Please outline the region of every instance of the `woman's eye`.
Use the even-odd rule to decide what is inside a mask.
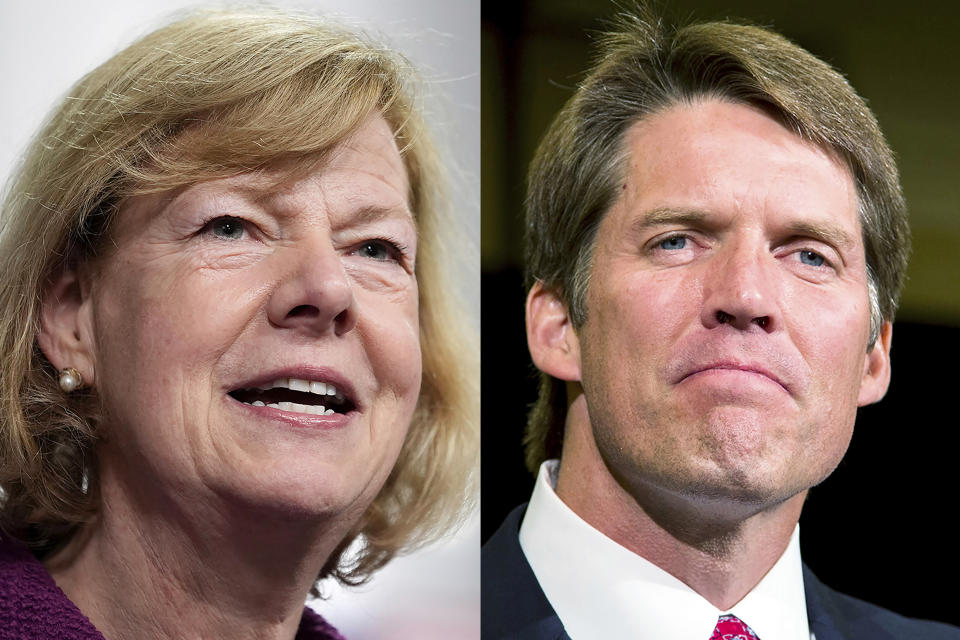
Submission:
[[[659,242],[658,247],[665,250],[680,250],[685,248],[688,240],[687,236],[671,236]]]
[[[810,266],[817,267],[823,266],[825,263],[825,258],[821,255],[813,251],[807,250],[801,250],[799,256],[802,263]]]
[[[224,216],[215,219],[207,223],[206,227],[215,237],[231,240],[237,240],[242,238],[244,233],[244,221],[238,218],[229,216]]]
[[[362,243],[356,251],[357,254],[363,257],[379,261],[399,261],[401,251],[394,245],[388,241],[380,240],[372,240]]]

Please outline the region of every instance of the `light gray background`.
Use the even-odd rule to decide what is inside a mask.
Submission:
[[[283,0],[272,3],[331,15],[375,35],[380,35],[415,62],[426,78],[432,93],[428,102],[429,120],[446,157],[452,159],[448,166],[454,182],[453,200],[472,244],[455,253],[468,257],[461,288],[479,328],[479,282],[478,271],[480,144],[480,1],[474,0]],[[0,74],[3,98],[0,102],[0,175],[5,184],[19,156],[49,110],[81,76],[142,35],[165,23],[165,17],[181,8],[199,6],[225,6],[222,2],[194,2],[183,0],[87,0],[80,2],[65,0],[0,0]],[[447,541],[391,563],[367,585],[347,591],[328,587],[329,599],[311,604],[325,615],[351,640],[442,640],[479,638],[480,619],[479,514],[475,514],[459,533]]]

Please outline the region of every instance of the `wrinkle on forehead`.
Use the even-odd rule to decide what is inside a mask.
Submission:
[[[144,215],[159,216],[186,198],[218,198],[228,194],[269,210],[286,208],[290,203],[284,201],[296,194],[304,181],[323,181],[330,178],[330,174],[340,171],[360,171],[371,175],[400,193],[403,206],[379,206],[361,201],[357,212],[368,221],[389,216],[415,218],[410,211],[411,191],[407,169],[398,149],[392,129],[382,115],[375,111],[350,135],[332,148],[309,155],[289,158],[264,167],[224,178],[188,183],[169,191],[131,196],[122,202],[111,232],[113,246],[116,247],[116,238],[125,226],[141,222]],[[400,184],[395,184],[388,178],[392,174],[400,177]],[[384,164],[369,163],[371,155]]]
[[[799,136],[756,107],[723,101],[704,100],[692,105],[676,105],[651,115],[631,125],[624,139],[626,158],[622,192],[617,199],[644,198],[651,191],[663,192],[663,186],[676,183],[676,173],[691,165],[715,163],[717,158],[727,159],[697,176],[689,176],[685,182],[686,203],[670,202],[670,197],[660,204],[663,209],[697,209],[698,199],[712,200],[716,197],[717,175],[729,177],[729,184],[742,186],[736,190],[728,190],[728,201],[736,211],[745,206],[782,209],[797,219],[827,223],[826,216],[816,215],[823,207],[809,195],[815,191],[805,183],[814,180],[831,184],[834,190],[844,192],[854,214],[856,229],[842,230],[835,224],[817,224],[807,230],[836,244],[851,247],[859,243],[849,231],[859,231],[859,197],[850,167],[834,152]],[[754,188],[750,157],[742,164],[728,162],[733,156],[728,150],[737,148],[746,134],[768,150],[775,165],[763,167],[768,180],[772,171],[777,170],[783,185],[776,201],[772,203],[757,198],[770,195],[771,186],[765,182]],[[796,171],[797,164],[805,157],[813,161],[810,166],[817,171],[811,175]],[[806,204],[802,210],[793,210],[791,190]]]
[[[132,188],[126,197],[122,197],[118,208],[122,209],[128,201],[140,197],[153,196],[159,199],[161,206],[167,206],[184,192],[204,183],[213,182],[230,185],[232,189],[256,203],[272,197],[278,193],[292,190],[299,181],[314,175],[329,167],[335,167],[340,160],[351,152],[362,154],[365,150],[376,152],[379,157],[392,164],[392,168],[403,174],[408,200],[410,188],[407,169],[397,145],[394,133],[387,121],[379,111],[374,110],[355,130],[332,146],[312,152],[298,152],[264,165],[248,168],[236,168],[235,173],[192,180],[185,175],[181,185],[172,189],[156,190],[145,184]]]

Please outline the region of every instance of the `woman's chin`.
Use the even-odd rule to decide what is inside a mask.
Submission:
[[[216,486],[217,495],[229,495],[232,500],[281,517],[310,520],[339,517],[358,519],[380,491],[395,463],[406,433],[403,424],[380,425],[381,429],[372,429],[369,423],[372,416],[360,411],[324,416],[314,416],[275,408],[249,406],[229,398],[223,422],[212,426],[218,455],[204,456],[201,461],[205,486]],[[371,442],[378,433],[383,437],[390,436],[390,442]]]
[[[360,468],[356,465],[347,465],[344,460],[328,459],[324,455],[303,456],[283,456],[253,464],[247,460],[239,472],[234,469],[213,473],[204,482],[239,520],[312,524],[320,524],[330,521],[342,521],[352,523],[359,519],[379,492],[387,475],[377,468]]]

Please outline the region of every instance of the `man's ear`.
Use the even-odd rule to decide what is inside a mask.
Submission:
[[[93,354],[93,339],[89,293],[89,288],[76,267],[65,267],[51,278],[43,295],[40,320],[41,327],[37,337],[38,345],[46,357],[58,371],[71,366],[81,374],[84,386],[89,387],[94,383],[95,365]]]
[[[545,287],[538,281],[531,289],[526,299],[526,328],[528,345],[533,361],[537,368],[551,376],[565,381],[580,381],[580,357],[579,342],[568,313],[566,306],[554,290]]]
[[[858,399],[858,406],[863,406],[877,402],[884,396],[888,388],[891,374],[890,355],[892,340],[892,323],[886,320],[882,326],[878,337],[871,350],[867,353]]]

